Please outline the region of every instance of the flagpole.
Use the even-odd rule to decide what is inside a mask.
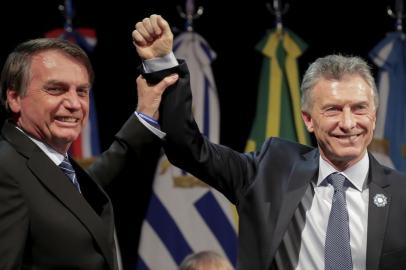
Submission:
[[[191,32],[193,31],[193,21],[198,18],[202,15],[204,10],[202,6],[199,6],[196,12],[195,11],[195,4],[194,0],[186,0],[185,7],[185,13],[180,6],[177,6],[178,14],[179,12],[180,17],[186,20],[185,25],[185,27],[186,31]]]
[[[265,4],[270,13],[275,16],[275,22],[277,31],[280,32],[283,30],[282,17],[282,15],[286,14],[289,8],[289,4],[287,3],[282,6],[282,1],[280,0],[273,0],[272,5],[269,3],[268,2]]]
[[[395,5],[395,12],[389,7],[387,8],[387,12],[389,16],[396,19],[396,24],[395,24],[397,32],[402,32],[403,30],[403,20],[406,16],[406,14],[403,13],[404,9],[404,5],[403,1],[405,0],[396,0]]]

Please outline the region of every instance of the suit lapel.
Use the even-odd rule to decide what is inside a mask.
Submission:
[[[296,162],[288,181],[287,193],[285,194],[281,205],[274,232],[272,237],[271,246],[268,263],[267,265],[271,265],[271,259],[273,258],[278,247],[296,210],[308,187],[310,182],[318,171],[318,152],[316,149],[304,155],[304,159]]]
[[[69,181],[61,170],[47,157],[45,153],[41,150],[27,137],[21,132],[16,129],[13,125],[6,123],[2,131],[4,137],[13,145],[15,149],[27,158],[27,166],[37,178],[49,191],[52,194],[75,215],[88,230],[100,247],[103,254],[111,269],[113,269],[112,245],[109,241],[110,229],[106,223],[102,220],[88,203]],[[105,194],[100,190],[94,190],[91,192],[99,192]],[[79,174],[85,174],[83,171]],[[107,196],[105,201],[108,202]]]
[[[373,270],[378,269],[379,266],[385,231],[387,223],[387,219],[391,204],[391,195],[388,188],[389,184],[386,179],[382,166],[369,154],[370,162],[370,170],[368,178],[370,182],[369,187],[369,198],[368,215],[367,248],[366,269],[370,269]],[[385,196],[387,199],[387,204],[379,206],[374,201],[375,196]]]

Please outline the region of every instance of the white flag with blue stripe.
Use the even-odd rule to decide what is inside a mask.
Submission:
[[[171,165],[164,155],[160,160],[156,173],[151,200],[142,228],[139,249],[139,257],[136,270],[153,269],[176,270],[183,259],[190,253],[205,250],[214,250],[228,258],[232,264],[236,265],[237,239],[237,227],[235,219],[235,209],[222,194],[211,188],[191,175]],[[202,133],[215,143],[219,143],[219,120],[220,116],[217,92],[211,68],[211,62],[215,58],[215,54],[204,39],[198,34],[194,32],[184,32],[174,40],[174,52],[177,58],[186,60],[190,71],[193,99],[193,110],[195,119]]]
[[[370,57],[379,68],[379,92],[380,102],[377,114],[377,120],[373,145],[375,149],[380,149],[382,156],[387,156],[386,165],[393,166],[390,162],[393,162],[395,168],[402,171],[406,172],[406,112],[405,108],[406,100],[406,45],[405,34],[400,32],[391,32],[370,52]]]

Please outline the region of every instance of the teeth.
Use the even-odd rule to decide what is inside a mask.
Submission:
[[[77,119],[76,118],[68,117],[59,117],[58,120],[65,122],[73,123],[77,122]]]
[[[347,136],[343,135],[341,136],[337,136],[338,138],[343,139],[352,139],[350,140],[355,139],[359,136],[357,135],[355,135]]]

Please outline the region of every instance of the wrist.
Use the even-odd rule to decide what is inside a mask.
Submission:
[[[144,119],[144,117],[152,121],[158,122],[157,116],[156,118],[155,116],[148,113],[144,112],[137,111],[137,113],[143,117]]]
[[[151,125],[159,129],[160,127],[160,126],[157,119],[154,117],[144,113],[137,111],[136,112],[138,115],[140,117],[150,124]]]

